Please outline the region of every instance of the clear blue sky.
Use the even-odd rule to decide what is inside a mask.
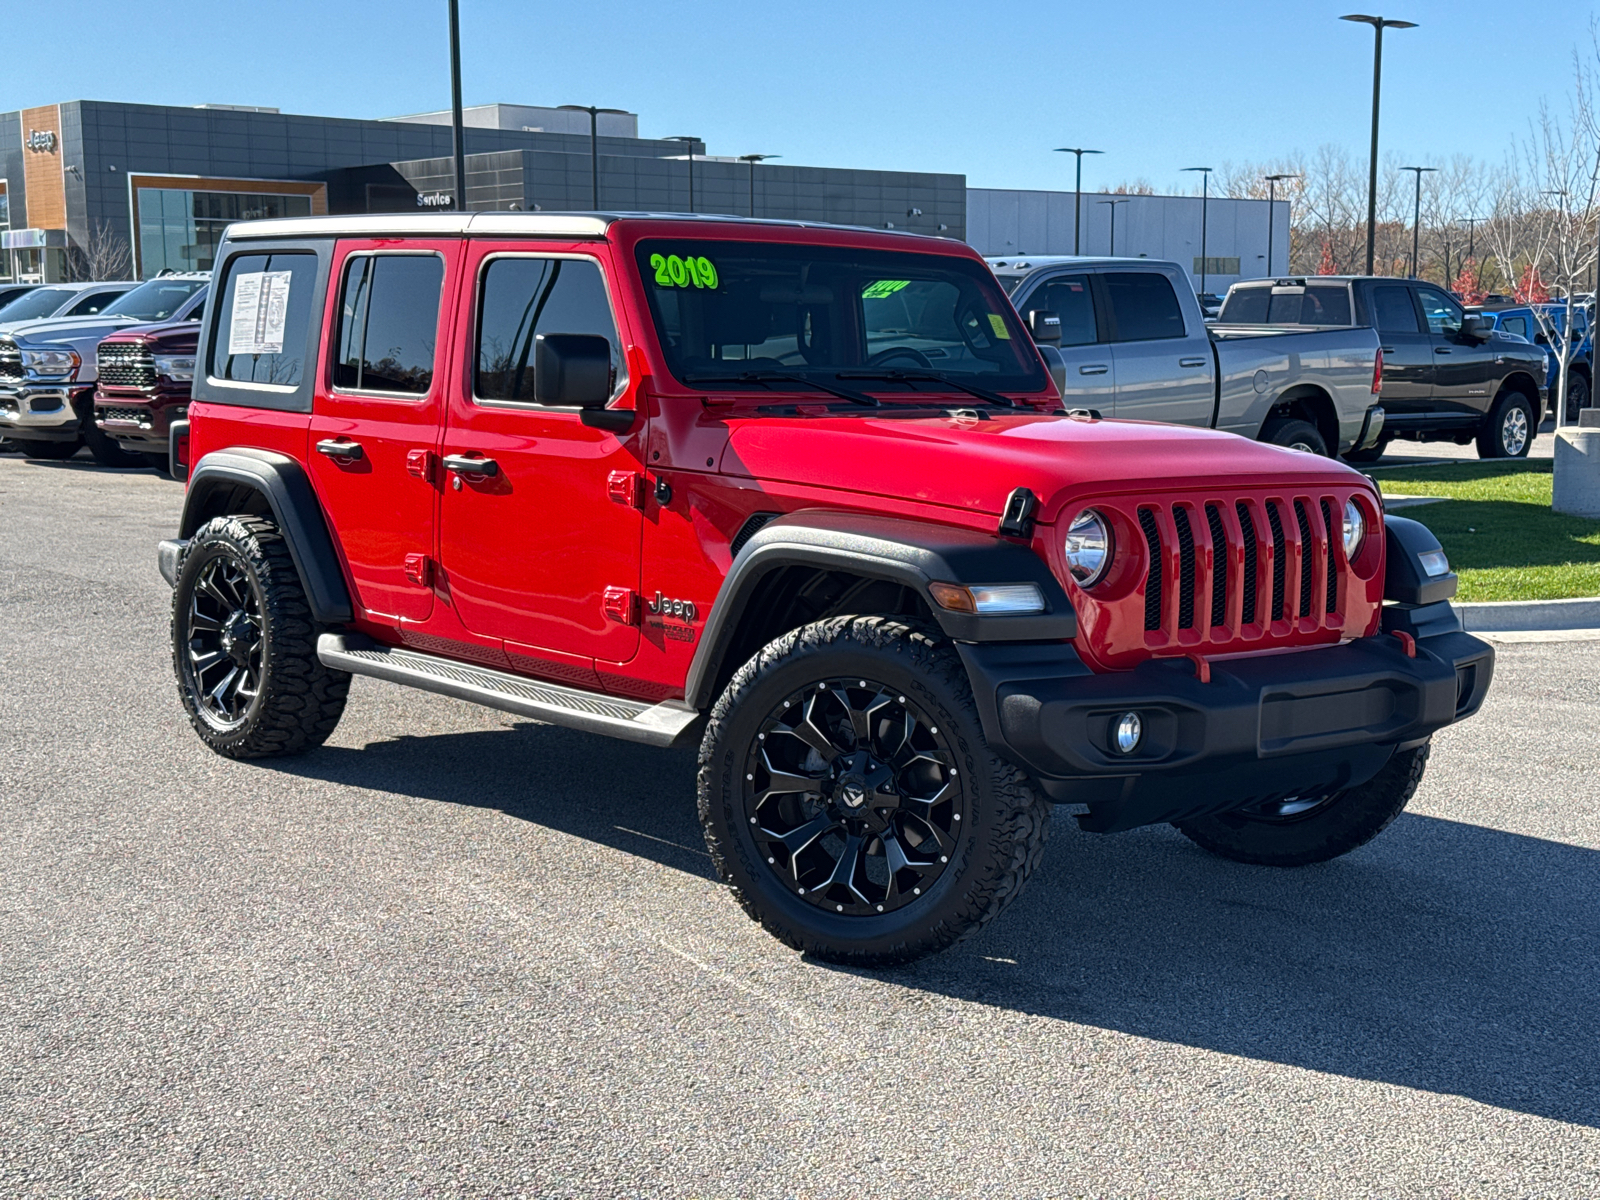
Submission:
[[[461,0],[465,102],[590,103],[634,110],[643,136],[699,135],[713,154],[774,153],[793,164],[964,172],[975,187],[1071,187],[1070,156],[1050,154],[1050,147],[1075,143],[1109,151],[1086,165],[1085,188],[1143,176],[1162,190],[1192,183],[1177,168],[1269,157],[1334,141],[1364,155],[1370,106],[1371,29],[1336,19],[1365,0],[1099,1],[812,0],[795,5],[726,0],[679,3],[636,0]],[[287,112],[373,118],[448,106],[445,0],[263,0],[221,5],[55,0],[35,33],[11,29],[0,110],[70,99],[273,105]],[[1384,148],[1426,162],[1465,151],[1499,161],[1545,95],[1564,105],[1574,49],[1590,50],[1588,0],[1509,6],[1448,0],[1383,0],[1383,13],[1421,24],[1385,37]]]

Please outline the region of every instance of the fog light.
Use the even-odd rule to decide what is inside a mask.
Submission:
[[[1136,712],[1127,712],[1117,719],[1114,729],[1113,741],[1116,748],[1121,754],[1130,754],[1137,748],[1142,736],[1142,720]]]

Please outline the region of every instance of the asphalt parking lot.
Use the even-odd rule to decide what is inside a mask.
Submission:
[[[154,543],[174,529],[182,487],[153,474],[3,458],[0,470],[0,1197],[1040,1196],[1594,1197],[1600,1188],[1600,643],[1507,645],[1482,715],[1437,737],[1431,769],[1412,808],[1377,842],[1336,863],[1288,874],[1213,860],[1166,827],[1092,838],[1059,814],[1044,865],[1024,897],[985,933],[937,959],[877,975],[805,962],[758,930],[713,883],[693,812],[692,755],[619,744],[359,678],[332,743],[299,760],[243,765],[212,756],[190,732],[174,694],[166,648],[168,591],[154,569]]]

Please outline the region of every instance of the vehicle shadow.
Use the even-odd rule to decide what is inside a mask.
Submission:
[[[941,956],[875,975],[900,986],[1227,1054],[1450,1095],[1552,1119],[1600,1127],[1600,852],[1433,817],[1407,814],[1371,845],[1335,862],[1295,871],[1248,867],[1209,857],[1166,826],[1107,837],[1080,834],[1064,809],[1057,811],[1051,846],[1029,888],[1011,909],[978,936]],[[517,728],[384,741],[359,749],[331,748],[268,766],[298,775],[444,802],[490,808],[703,877],[712,876],[693,809],[693,751],[660,752],[532,723]]]

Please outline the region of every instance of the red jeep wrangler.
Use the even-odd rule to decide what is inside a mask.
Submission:
[[[1450,605],[1456,578],[1424,526],[1385,516],[1370,481],[1336,462],[1212,431],[1112,421],[1064,409],[1040,353],[981,258],[959,242],[885,232],[723,218],[485,213],[288,219],[233,225],[217,254],[217,297],[202,322],[189,422],[172,433],[192,464],[179,540],[162,543],[179,692],[197,732],[217,752],[241,758],[298,753],[322,743],[340,719],[351,674],[370,675],[557,724],[659,746],[699,737],[699,809],[715,864],[751,916],[790,945],[837,962],[892,964],[943,948],[980,927],[1015,897],[1038,861],[1053,801],[1079,805],[1081,827],[1098,833],[1169,821],[1209,851],[1244,862],[1295,866],[1360,847],[1395,818],[1419,784],[1432,732],[1477,710],[1491,681],[1492,649],[1462,631]]]

